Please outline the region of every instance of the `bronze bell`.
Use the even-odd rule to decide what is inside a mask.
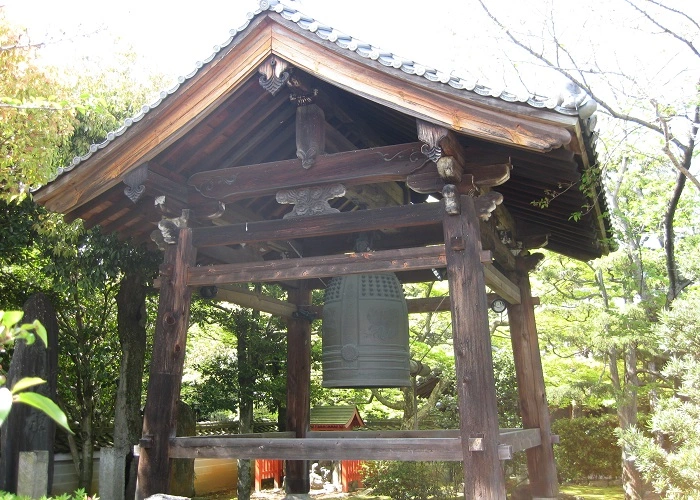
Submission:
[[[407,307],[401,284],[393,273],[349,275],[333,278],[326,289],[323,314],[322,338],[323,342],[323,388],[352,388],[411,387],[409,356],[409,343]]]

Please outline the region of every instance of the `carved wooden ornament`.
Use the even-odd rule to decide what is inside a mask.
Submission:
[[[123,183],[127,186],[124,190],[125,195],[134,203],[136,203],[146,191],[145,183],[148,177],[148,164],[144,163],[128,173],[124,176]]]
[[[291,212],[285,215],[284,218],[288,218],[336,213],[340,210],[331,207],[328,201],[332,199],[345,195],[345,187],[341,184],[334,184],[332,185],[311,187],[278,191],[276,198],[277,202],[283,204],[293,204],[294,206]]]
[[[261,75],[259,79],[260,85],[271,94],[274,96],[279,91],[281,87],[285,85],[289,79],[288,62],[273,57],[270,58],[259,67],[258,71]]]
[[[417,126],[418,140],[425,144],[420,148],[422,153],[433,162],[437,162],[442,157],[442,149],[439,142],[448,135],[448,130],[442,127],[421,120],[417,120]]]

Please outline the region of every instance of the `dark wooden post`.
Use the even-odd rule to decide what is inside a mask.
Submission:
[[[288,319],[287,326],[288,330],[287,339],[287,431],[294,431],[297,438],[304,438],[309,428],[310,416],[310,397],[311,325],[308,320],[302,318]],[[308,494],[310,489],[308,460],[286,461],[286,493],[291,494]],[[289,302],[298,305],[311,305],[311,290],[307,282],[299,281],[298,288],[289,291]]]
[[[541,445],[527,450],[528,474],[533,497],[550,498],[558,498],[558,484],[556,468],[551,440],[550,417],[546,397],[533,302],[529,278],[529,272],[543,256],[539,254],[534,254],[528,257],[517,259],[517,269],[510,277],[520,288],[521,304],[508,304],[508,314],[523,425],[524,428],[540,428]]]
[[[504,473],[498,456],[499,434],[496,398],[484,276],[480,256],[481,248],[479,222],[472,197],[461,196],[455,200],[458,206],[451,206],[451,212],[462,212],[453,215],[449,213],[444,216],[444,230],[449,286],[452,303],[451,309],[460,418],[460,425],[464,463],[465,499],[506,499]]]
[[[169,482],[169,439],[175,436],[176,429],[177,403],[179,397],[185,352],[186,336],[189,323],[191,292],[187,285],[187,269],[194,264],[196,252],[192,244],[192,229],[183,228],[178,231],[176,245],[167,245],[165,252],[164,262],[160,269],[161,286],[146,404],[144,412],[143,432],[140,447],[138,474],[137,498],[142,499],[157,493],[167,493]]]

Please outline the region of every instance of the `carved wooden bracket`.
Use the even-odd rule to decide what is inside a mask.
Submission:
[[[496,208],[499,205],[503,202],[503,195],[495,191],[491,191],[481,196],[480,196],[475,199],[475,207],[478,215],[481,220],[486,221],[490,218],[492,213]]]
[[[127,186],[124,190],[125,195],[135,204],[145,192],[146,188],[145,184],[148,177],[148,163],[143,163],[135,169],[126,174],[123,179],[123,183]]]
[[[443,189],[442,192],[444,200],[446,212],[451,215],[457,215],[461,213],[461,209],[459,199],[459,192],[454,184],[446,184]]]
[[[448,134],[448,130],[442,127],[421,120],[417,120],[417,126],[418,138],[423,144],[421,151],[427,158],[436,163],[442,156],[443,151],[440,143]]]
[[[180,217],[174,218],[163,218],[158,224],[158,231],[153,231],[151,234],[151,239],[157,244],[159,248],[164,248],[164,244],[176,244],[178,236],[179,230],[187,227],[190,216],[190,209],[183,209]]]
[[[297,74],[292,76],[288,80],[287,84],[290,89],[290,95],[289,97],[290,101],[294,102],[300,107],[306,106],[314,103],[319,91],[315,88],[304,78]]]
[[[334,185],[319,186],[279,191],[276,196],[277,202],[283,204],[293,204],[294,206],[291,212],[285,215],[284,218],[299,217],[336,213],[340,210],[332,208],[327,201],[345,195],[345,187],[341,184],[332,184]]]
[[[224,175],[213,175],[205,178],[202,182],[194,184],[193,185],[197,191],[205,197],[210,198],[216,198],[222,187],[234,185],[237,179],[237,174],[228,172]]]
[[[258,71],[261,75],[259,78],[260,85],[273,96],[288,82],[290,75],[289,71],[287,71],[289,64],[285,61],[272,56],[259,67]]]

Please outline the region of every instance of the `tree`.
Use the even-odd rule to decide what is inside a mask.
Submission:
[[[239,433],[244,434],[253,432],[254,413],[256,409],[271,413],[283,414],[286,403],[286,387],[284,378],[279,376],[286,372],[286,338],[279,318],[228,303],[199,300],[194,303],[192,309],[192,321],[197,326],[201,336],[206,332],[215,338],[216,347],[205,352],[193,354],[197,360],[193,363],[188,359],[187,364],[198,373],[196,379],[185,386],[183,398],[208,417],[224,411],[229,415],[238,410]],[[251,489],[250,474],[250,460],[238,460],[238,498],[249,498]],[[266,287],[269,294],[280,293],[273,287]],[[193,343],[189,352],[198,351],[198,343]],[[262,291],[262,285],[253,285],[257,294]]]
[[[68,90],[58,82],[56,76],[39,66],[36,60],[37,46],[33,45],[23,32],[5,18],[4,9],[0,5],[0,73],[4,76],[0,80],[0,197],[9,198],[27,194],[30,187],[46,181],[60,157],[59,149],[67,144],[73,130],[73,109],[66,105]]]
[[[700,311],[697,306],[700,302],[700,291],[696,287],[685,297],[676,301],[672,310],[662,312],[660,320],[655,326],[655,333],[660,340],[658,355],[669,358],[656,377],[658,381],[658,399],[646,427],[633,427],[621,433],[621,442],[634,456],[635,464],[642,474],[653,486],[655,490],[666,498],[677,499],[696,498],[700,487]]]
[[[596,353],[605,356],[615,397],[620,426],[624,430],[636,428],[641,398],[654,400],[654,340],[651,332],[664,308],[669,309],[694,277],[681,264],[677,256],[675,222],[694,210],[682,207],[685,182],[689,179],[700,191],[700,183],[691,169],[700,118],[700,53],[693,44],[700,30],[695,9],[687,4],[681,8],[654,0],[624,0],[596,8],[588,4],[576,19],[596,26],[596,30],[577,30],[567,22],[562,9],[570,14],[578,5],[550,2],[544,25],[540,21],[534,29],[524,23],[516,29],[514,19],[479,0],[484,11],[514,45],[523,51],[529,61],[556,71],[572,84],[573,93],[580,100],[587,94],[598,103],[607,129],[603,135],[607,149],[604,157],[610,212],[621,246],[620,251],[590,266],[590,272],[584,272],[589,298],[569,296],[570,303],[594,303],[598,311],[590,311],[601,333]],[[644,485],[629,448],[623,449],[623,468],[627,498],[641,498],[644,494]],[[663,254],[651,249],[648,240],[650,235],[663,244]],[[622,32],[626,38],[624,45],[616,43]],[[697,191],[684,198],[697,200]]]

